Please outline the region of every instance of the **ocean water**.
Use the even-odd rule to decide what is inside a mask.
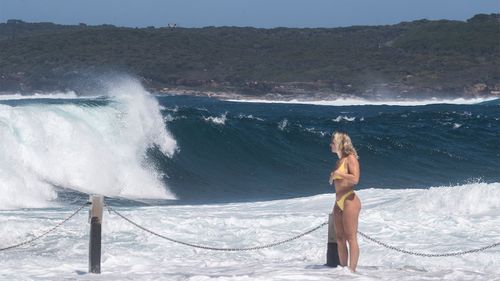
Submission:
[[[191,243],[216,247],[253,247],[289,238],[326,222],[333,205],[335,191],[328,184],[328,175],[337,158],[329,150],[330,135],[335,129],[349,132],[360,156],[361,180],[356,189],[363,203],[359,230],[392,246],[418,252],[443,253],[474,249],[500,242],[500,103],[499,99],[481,100],[371,102],[356,100],[275,102],[222,100],[200,97],[154,95],[146,91],[134,80],[110,84],[99,96],[85,96],[69,93],[0,96],[0,227],[0,249],[32,238],[55,225],[88,200],[88,194],[104,194],[108,204],[141,225],[171,238]],[[88,275],[88,213],[86,208],[60,228],[32,244],[0,252],[0,280],[378,280],[500,280],[500,247],[462,256],[435,258],[413,256],[390,250],[359,237],[361,252],[357,274],[346,269],[325,267],[327,235],[326,227],[293,241],[273,248],[241,252],[215,252],[173,243],[144,232],[112,213],[104,212],[103,228],[102,275]]]

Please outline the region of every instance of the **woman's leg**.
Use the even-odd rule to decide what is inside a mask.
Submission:
[[[338,248],[339,260],[341,266],[347,266],[348,264],[348,253],[344,231],[343,221],[342,216],[343,216],[342,212],[335,203],[335,205],[333,209],[334,217],[335,232],[337,241]]]
[[[349,252],[350,256],[349,261],[349,266],[350,270],[354,272],[356,269],[359,257],[359,247],[357,239],[358,221],[361,207],[361,203],[358,197],[354,195],[353,199],[345,201],[344,209],[342,217],[342,222],[344,229],[345,238],[349,244]]]

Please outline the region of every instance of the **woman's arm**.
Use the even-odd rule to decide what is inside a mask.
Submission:
[[[337,171],[335,171],[332,175],[333,177],[338,176],[347,181],[352,185],[354,185],[358,184],[360,175],[359,162],[355,156],[353,155],[349,155],[346,160],[348,173],[344,173]]]

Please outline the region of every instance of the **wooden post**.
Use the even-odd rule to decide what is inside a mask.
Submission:
[[[335,230],[334,218],[334,214],[332,213],[330,214],[329,215],[328,236],[327,253],[327,260],[326,265],[332,267],[336,267],[340,265],[340,262],[338,252],[337,240]]]
[[[104,197],[101,195],[90,195],[90,200],[91,204],[89,216],[90,228],[89,253],[89,273],[95,273],[100,274],[101,252],[101,229],[103,213],[103,209]]]

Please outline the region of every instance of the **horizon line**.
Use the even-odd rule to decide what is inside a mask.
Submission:
[[[353,25],[343,25],[328,27],[323,26],[307,27],[300,27],[298,26],[294,27],[286,26],[264,27],[260,27],[244,25],[217,25],[195,26],[182,26],[175,22],[168,23],[162,26],[148,25],[150,26],[132,26],[116,25],[108,23],[96,24],[90,24],[82,22],[73,24],[67,24],[48,21],[31,22],[21,19],[8,19],[4,22],[0,22],[0,24],[27,23],[25,24],[51,24],[65,26],[74,26],[95,27],[106,26],[120,28],[145,29],[179,28],[190,28],[194,29],[198,28],[202,29],[203,28],[244,28],[267,29],[282,29],[286,28],[295,29],[330,29],[337,28],[360,27],[383,26],[389,26],[415,22],[428,21],[443,21],[466,22],[479,15],[495,16],[495,15],[500,17],[500,13],[480,13],[472,15],[470,18],[463,20],[441,18],[443,19],[433,19],[423,18],[395,23],[389,24],[377,24],[369,25],[365,24]]]

